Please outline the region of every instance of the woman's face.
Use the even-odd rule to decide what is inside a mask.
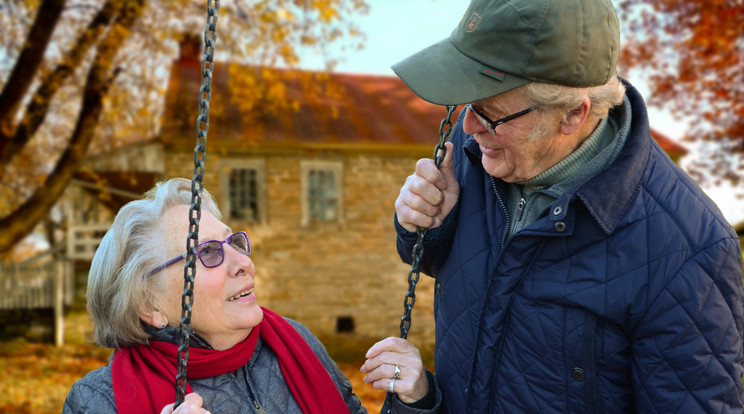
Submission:
[[[263,318],[263,313],[257,302],[254,287],[255,268],[251,259],[224,242],[224,262],[218,266],[207,269],[197,258],[191,325],[192,330],[206,339],[217,350],[228,349],[244,339]],[[189,206],[176,206],[167,211],[161,227],[167,248],[167,258],[175,257],[184,252],[188,233],[188,220]],[[167,279],[166,308],[162,310],[171,326],[177,325],[181,318],[181,297],[184,286],[183,276],[184,270],[182,261],[179,265],[172,265],[163,272]],[[235,232],[210,213],[203,209],[199,225],[199,243],[210,240],[222,241]]]

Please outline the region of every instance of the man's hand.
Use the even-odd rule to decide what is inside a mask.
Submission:
[[[407,178],[395,203],[397,218],[402,227],[411,232],[416,231],[417,227],[428,228],[435,228],[440,226],[451,211],[458,200],[460,186],[455,177],[452,161],[454,147],[451,142],[445,143],[446,153],[438,169],[432,159],[420,159],[417,163],[415,172]]]

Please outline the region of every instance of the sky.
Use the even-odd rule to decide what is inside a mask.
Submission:
[[[361,31],[366,34],[365,46],[361,50],[349,51],[340,56],[331,49],[332,55],[342,58],[335,72],[377,74],[394,76],[391,65],[422,49],[447,37],[456,26],[467,9],[469,1],[463,0],[367,0],[370,7],[369,14],[353,17],[354,21]],[[744,199],[737,200],[732,187],[705,187],[704,189],[718,205],[729,222],[734,224],[744,221]],[[673,139],[678,140],[682,137],[687,126],[686,122],[674,119],[668,112],[652,107],[648,108],[651,126]],[[644,83],[640,73],[620,74],[630,81],[644,97],[648,95],[648,88]],[[323,68],[320,59],[311,55],[305,55],[301,58],[307,62],[303,66],[311,69]],[[681,144],[689,147],[686,143]]]

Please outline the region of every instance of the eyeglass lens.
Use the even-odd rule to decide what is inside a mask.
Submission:
[[[210,241],[200,244],[197,253],[203,265],[208,268],[219,266],[223,262],[224,256],[224,252],[223,243],[227,243],[237,251],[242,254],[247,255],[250,253],[250,247],[247,236],[242,232],[231,235],[227,240],[222,242],[218,241]]]

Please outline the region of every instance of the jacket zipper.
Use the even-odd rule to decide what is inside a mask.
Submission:
[[[502,198],[499,194],[497,190],[494,177],[489,175],[494,192],[501,208],[504,213],[506,220],[506,228],[507,230],[503,232],[501,243],[500,245],[502,252],[505,246],[507,234],[508,234],[511,225],[511,221],[505,204]]]

